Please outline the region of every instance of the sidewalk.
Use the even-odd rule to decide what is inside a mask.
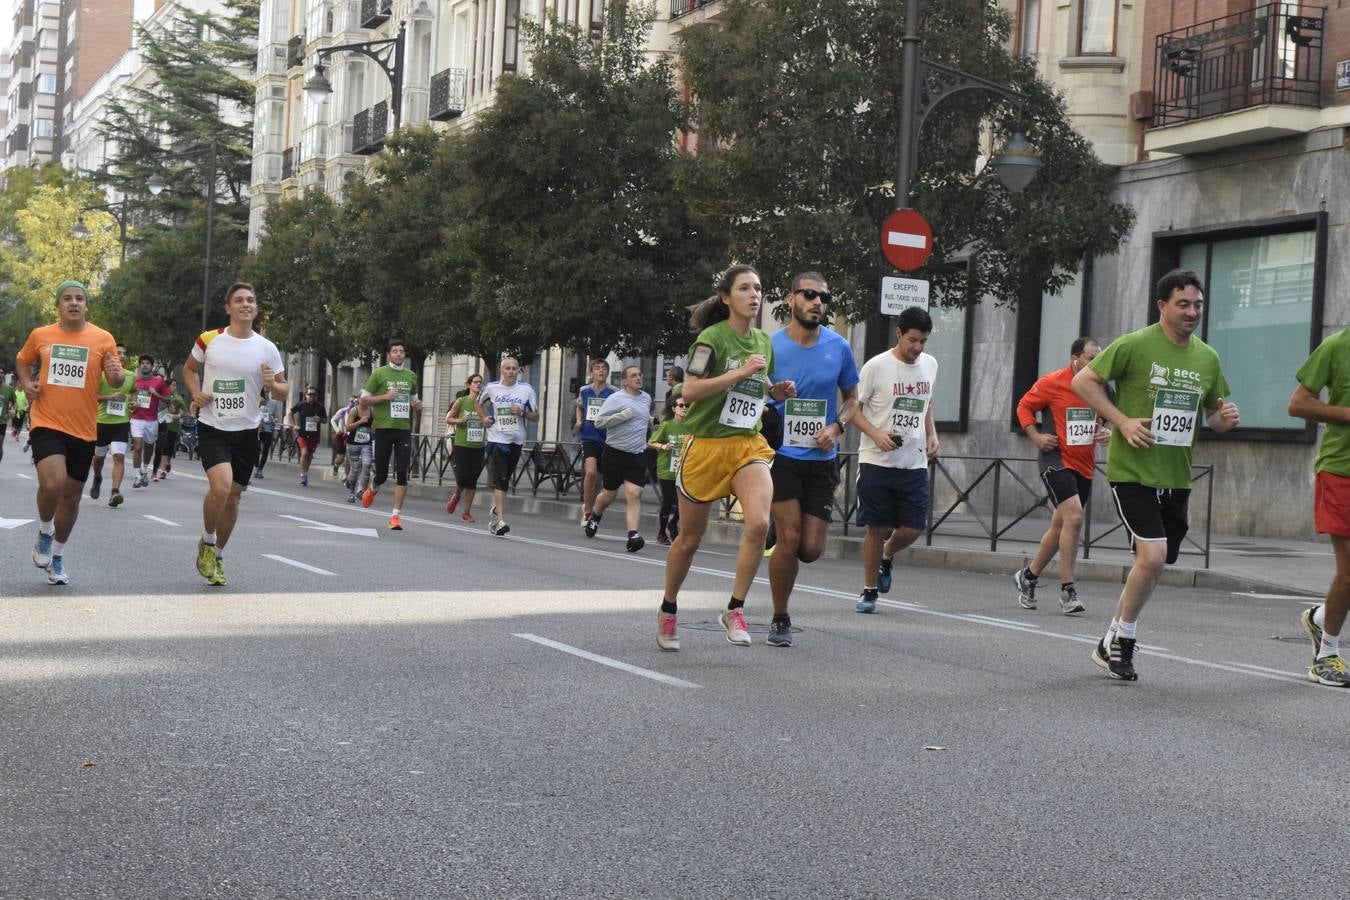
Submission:
[[[1160,582],[1166,585],[1228,591],[1323,597],[1334,571],[1334,559],[1329,542],[1250,537],[1212,533],[1209,569],[1204,568],[1204,556],[1188,542],[1177,564],[1166,568]],[[982,573],[1010,575],[1029,560],[1049,518],[1027,518],[1000,538],[996,552],[973,518],[952,516],[926,546],[923,538],[896,558],[899,565]],[[1076,580],[1120,584],[1129,571],[1131,555],[1124,544],[1124,533],[1119,530],[1091,549],[1090,558],[1077,561]],[[527,487],[508,496],[508,514],[536,515],[577,522],[580,536],[580,500],[574,495],[555,500],[552,489],[544,489],[534,498]],[[832,523],[824,554],[838,558],[858,559],[861,555],[861,530],[852,525],[845,536],[841,522]],[[708,539],[723,543],[737,543],[741,527],[735,523],[716,519],[709,524]],[[444,501],[453,488],[413,480],[408,487],[409,496]],[[657,505],[648,488],[643,495],[644,533],[650,540],[656,532]],[[266,470],[276,473],[278,484],[292,484],[299,465],[273,459]],[[330,466],[314,464],[309,472],[312,482],[334,481]],[[480,487],[475,505],[483,522],[490,502],[490,490]],[[1054,561],[1044,575],[1056,584],[1059,579]],[[623,506],[620,499],[608,514],[622,516]],[[1095,524],[1094,537],[1110,526]],[[1202,543],[1203,531],[1189,536]]]

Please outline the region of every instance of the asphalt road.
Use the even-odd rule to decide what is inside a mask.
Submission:
[[[593,542],[574,523],[515,515],[508,539],[458,524],[431,501],[410,501],[401,534],[385,530],[386,510],[350,507],[332,482],[301,488],[280,471],[249,490],[226,558],[227,588],[207,587],[192,565],[205,481],[188,461],[166,482],[132,492],[117,511],[87,499],[66,556],[71,585],[51,588],[29,559],[33,518],[31,466],[9,443],[0,470],[0,897],[1227,897],[1340,895],[1343,874],[1333,838],[1344,776],[1325,756],[1341,749],[1349,693],[1302,682],[1310,654],[1296,599],[1162,589],[1142,620],[1139,683],[1110,682],[1088,659],[1116,589],[1084,583],[1085,616],[1021,611],[1007,578],[927,570],[902,571],[877,616],[856,615],[857,562],[825,560],[804,568],[794,606],[797,647],[767,647],[768,587],[758,585],[747,605],[757,644],[734,648],[714,624],[728,592],[732,547],[707,544],[681,600],[682,652],[660,653],[653,639],[665,548],[625,554],[617,507]]]

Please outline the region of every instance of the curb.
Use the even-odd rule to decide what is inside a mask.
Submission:
[[[900,563],[913,567],[1009,576],[1030,559],[1028,553],[984,550],[975,548],[914,545],[896,555]],[[1320,598],[1323,594],[1245,575],[1225,573],[1188,566],[1168,566],[1160,575],[1159,584],[1175,587],[1242,593],[1275,593]],[[552,516],[562,520],[580,522],[580,500],[532,496],[526,488],[524,492],[507,494],[508,511],[531,515]],[[1077,580],[1123,585],[1130,570],[1130,565],[1081,559],[1076,564]],[[829,534],[822,555],[837,559],[862,559],[862,539],[851,535]],[[733,521],[709,521],[707,536],[716,541],[731,544],[739,543],[741,527]],[[452,488],[448,485],[440,486],[413,480],[408,485],[408,495],[425,499],[446,499]],[[314,464],[309,471],[312,480],[337,482],[329,465]],[[644,520],[651,518],[654,527],[657,514],[644,489]],[[298,471],[298,464],[275,459],[268,462],[268,468],[280,467],[290,472]],[[480,487],[477,493],[490,495],[490,488]],[[486,510],[483,499],[475,504]]]

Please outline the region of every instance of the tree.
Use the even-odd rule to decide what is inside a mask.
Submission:
[[[31,303],[16,273],[10,270],[9,262],[23,257],[26,253],[24,238],[17,226],[19,212],[25,208],[40,185],[63,186],[68,178],[65,170],[53,162],[35,167],[18,167],[6,171],[3,185],[0,189],[0,360],[11,361],[31,329],[50,322],[45,305]]]
[[[827,276],[836,299],[833,309],[856,321],[876,313],[880,275],[889,271],[878,250],[879,225],[894,204],[904,4],[819,0],[725,0],[720,25],[684,30],[679,53],[697,102],[698,153],[681,170],[680,183],[699,222],[728,229],[733,257],[756,265],[770,295],[782,293],[794,271],[817,268]],[[1067,122],[1061,99],[1035,74],[1034,63],[1005,53],[1010,21],[992,0],[924,0],[921,25],[924,57],[1014,88],[1029,98],[1021,120],[1044,164],[1033,184],[1020,196],[1004,190],[990,171],[974,174],[981,130],[989,126],[1000,139],[1019,121],[1015,110],[988,93],[971,92],[951,96],[934,108],[923,128],[911,202],[934,226],[934,252],[924,273],[938,302],[957,305],[987,295],[1012,305],[1025,290],[1058,290],[1076,273],[1085,256],[1112,253],[1132,223],[1132,211],[1110,200],[1111,173]],[[950,264],[974,249],[970,266]]]
[[[272,204],[267,210],[263,235],[259,248],[244,264],[245,279],[253,283],[266,314],[267,337],[289,351],[311,351],[333,367],[356,351],[338,324],[338,293],[344,275],[340,249],[346,242],[341,206],[321,190],[312,187],[299,197]]]
[[[650,61],[643,51],[655,11],[618,0],[608,6],[601,41],[557,23],[527,29],[534,70],[528,77],[505,76],[498,82],[496,102],[452,153],[459,170],[454,202],[446,205],[447,244],[464,252],[470,264],[470,297],[484,342],[499,351],[512,351],[526,357],[547,346],[561,344],[589,354],[651,352],[683,346],[687,336],[685,306],[705,296],[722,253],[715,238],[692,222],[674,182],[677,131],[684,123],[672,71],[664,56]]]

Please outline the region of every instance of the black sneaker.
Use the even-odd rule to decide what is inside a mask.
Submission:
[[[598,527],[600,519],[593,514],[587,516],[583,527],[586,538],[593,538],[598,531]]]
[[[793,642],[790,621],[773,621],[770,625],[766,643],[771,646],[787,648],[791,647]]]
[[[645,545],[645,541],[637,530],[628,533],[626,544],[626,548],[627,552],[634,553],[639,552]]]
[[[878,573],[877,589],[881,593],[888,593],[892,585],[892,575],[893,559],[889,560],[883,557],[880,562]]]
[[[1117,637],[1113,639],[1108,649],[1101,640],[1094,648],[1092,659],[1095,664],[1105,670],[1111,678],[1124,681],[1137,681],[1137,674],[1133,665],[1133,656],[1136,643],[1135,639],[1125,639]]]
[[[100,495],[103,478],[102,474],[95,474],[93,480],[90,492],[91,499],[98,499]]]

